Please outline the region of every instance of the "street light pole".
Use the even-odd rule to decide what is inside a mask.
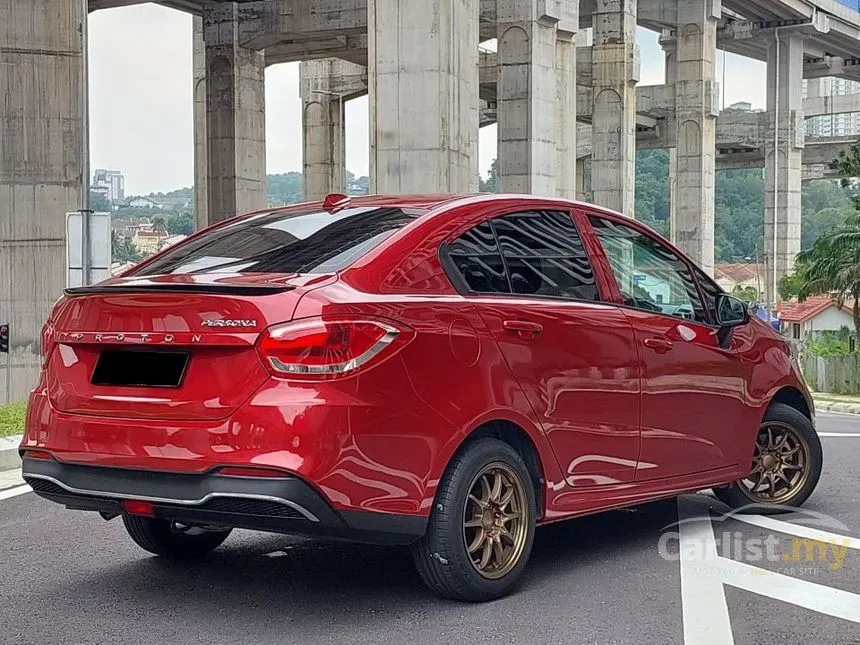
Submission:
[[[80,100],[82,120],[82,131],[80,155],[81,181],[81,193],[80,202],[82,233],[82,285],[87,286],[91,281],[91,237],[90,182],[90,139],[88,45],[88,0],[80,0],[79,4],[80,18],[80,33],[82,57],[82,64],[80,90]]]

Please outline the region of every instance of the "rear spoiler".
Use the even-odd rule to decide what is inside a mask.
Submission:
[[[285,285],[265,284],[255,285],[225,284],[162,283],[161,283],[153,283],[149,284],[125,285],[96,285],[64,289],[64,294],[69,297],[92,295],[170,293],[190,293],[247,296],[263,296],[276,294],[294,290],[295,286]]]

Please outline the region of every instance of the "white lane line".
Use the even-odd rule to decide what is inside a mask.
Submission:
[[[860,437],[860,433],[850,433],[828,432],[818,432],[819,437]]]
[[[16,487],[7,489],[0,491],[0,500],[4,500],[24,494],[31,492],[32,488],[28,485],[22,485]]]
[[[688,645],[734,645],[733,635],[721,576],[713,570],[719,558],[709,515],[701,516],[701,507],[696,507],[687,496],[680,496],[678,500],[680,569],[684,642]],[[683,521],[699,516],[699,521]]]
[[[724,583],[747,591],[795,605],[817,612],[855,622],[860,623],[860,595],[767,570],[734,560],[721,558],[720,567],[724,572]],[[696,641],[686,641],[691,644]]]
[[[810,527],[777,520],[762,515],[743,515],[737,514],[732,516],[732,519],[773,531],[794,535],[798,537],[810,539],[820,542],[831,544],[835,544],[849,548],[860,550],[860,539],[829,532]]]

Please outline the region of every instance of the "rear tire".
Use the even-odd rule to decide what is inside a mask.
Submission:
[[[477,603],[498,598],[510,593],[519,580],[527,563],[532,547],[537,516],[534,488],[530,474],[521,456],[509,445],[499,440],[487,438],[466,445],[450,463],[439,485],[425,536],[413,547],[413,556],[419,573],[427,586],[442,597]]]
[[[170,559],[183,560],[202,558],[222,544],[231,533],[231,529],[217,531],[197,529],[179,530],[176,524],[168,520],[123,514],[123,522],[128,533],[134,542],[143,549],[153,554]]]
[[[714,489],[715,495],[730,507],[743,513],[772,514],[787,512],[802,505],[814,491],[821,474],[823,459],[821,442],[811,421],[795,408],[781,403],[772,403],[766,412],[760,429],[757,434],[751,473],[745,478],[724,487]]]

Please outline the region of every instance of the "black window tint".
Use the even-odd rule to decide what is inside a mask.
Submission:
[[[510,293],[504,265],[500,256],[484,255],[486,256],[454,256],[450,258],[469,290],[478,293]]]
[[[719,294],[725,291],[721,288],[698,267],[694,265],[694,272],[702,295],[704,308],[709,322],[716,324],[716,299]]]
[[[413,221],[421,212],[392,208],[352,208],[332,213],[316,211],[284,214],[277,212],[266,213],[242,219],[217,229],[189,242],[168,250],[135,274],[141,276],[165,274],[206,273],[322,273],[338,271],[348,266],[402,227]]]
[[[508,269],[513,292],[519,294],[594,301],[599,300],[599,294],[587,254],[569,213],[561,212],[532,212],[514,214],[493,220],[493,226],[498,236],[504,259]]]
[[[489,222],[484,222],[465,233],[455,241],[448,245],[448,253],[453,256],[499,255],[499,251],[494,234]]]
[[[529,212],[512,214],[493,220],[492,219],[501,249],[505,257],[546,257],[585,256],[580,238],[569,213],[561,212]]]
[[[447,253],[451,263],[458,273],[462,281],[470,291],[477,293],[511,293],[505,269],[490,222],[484,222],[461,236],[447,247]]]
[[[706,323],[710,321],[702,305],[696,285],[688,266],[665,245],[629,226],[602,218],[592,217],[591,223],[609,261],[625,304],[633,307]]]

